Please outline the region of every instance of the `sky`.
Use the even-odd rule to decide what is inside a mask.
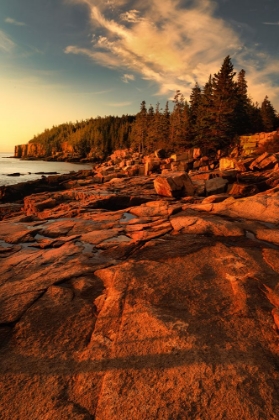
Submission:
[[[0,0],[0,152],[12,152],[15,145],[24,144],[47,128],[63,123],[108,115],[136,114],[140,108],[140,104],[144,99],[148,108],[151,103],[154,107],[159,102],[162,109],[169,100],[170,108],[176,91],[180,90],[187,100],[196,82],[202,87],[210,75],[218,72],[225,57],[230,55],[235,71],[245,70],[249,94],[253,101],[261,103],[266,95],[279,112],[279,0],[71,0]]]

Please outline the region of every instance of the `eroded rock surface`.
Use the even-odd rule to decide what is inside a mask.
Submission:
[[[278,194],[276,189],[247,198],[236,199],[223,194],[201,199],[187,197],[181,200],[158,197],[155,192],[152,179],[144,177],[118,179],[99,185],[78,185],[66,191],[49,191],[27,196],[20,208],[11,206],[0,226],[0,414],[4,420],[44,419],[148,420],[191,419],[212,420],[221,419],[234,420],[279,419],[278,372],[279,342],[279,273]]]

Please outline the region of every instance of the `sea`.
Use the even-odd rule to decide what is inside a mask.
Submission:
[[[47,172],[57,172],[57,174],[67,174],[71,172],[85,169],[89,170],[93,168],[91,164],[86,164],[63,162],[51,162],[39,160],[22,160],[13,157],[13,152],[9,153],[0,153],[0,186],[7,185],[11,185],[32,180],[41,179],[43,171],[45,176],[48,176]],[[8,176],[11,174],[15,174],[18,173],[21,175],[13,176]]]

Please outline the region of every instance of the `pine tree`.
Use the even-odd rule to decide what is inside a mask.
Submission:
[[[246,75],[245,70],[242,69],[238,74],[236,89],[236,110],[235,108],[236,116],[235,125],[237,134],[241,135],[251,133],[251,122],[249,117],[250,113],[251,103],[250,99],[248,98],[247,89],[247,84],[245,76]]]
[[[261,111],[259,104],[257,102],[253,103],[251,101],[251,103],[248,109],[248,117],[250,125],[250,133],[258,133],[263,131],[264,130],[262,118]]]
[[[138,149],[140,153],[143,153],[146,146],[147,136],[147,126],[148,122],[147,119],[147,115],[146,102],[142,101],[140,105],[140,109],[139,113],[136,114],[136,118],[134,124],[133,123],[132,138],[132,146],[138,148]]]
[[[218,147],[218,143],[215,138],[215,121],[213,109],[213,91],[212,76],[210,75],[208,81],[202,90],[200,103],[197,116],[195,129],[194,146],[201,147],[209,151]]]
[[[170,117],[170,145],[172,149],[186,147],[190,147],[190,123],[189,106],[187,102],[185,101],[184,97],[178,89],[173,101],[174,103],[174,107]]]
[[[276,125],[277,119],[275,110],[268,98],[268,96],[266,96],[263,101],[261,107],[260,112],[261,110],[261,116],[263,124],[263,128],[265,132],[269,132],[274,130],[276,129]]]
[[[198,84],[197,81],[190,95],[189,103],[190,103],[189,113],[190,121],[190,129],[191,133],[190,136],[192,140],[194,140],[196,133],[196,128],[197,130],[196,124],[199,111],[199,108],[201,104],[201,89]]]
[[[214,74],[213,81],[213,109],[212,109],[214,117],[213,134],[212,140],[222,148],[230,145],[231,142],[236,132],[236,95],[237,89],[236,84],[233,79],[236,73],[234,71],[230,56],[226,56],[220,70],[217,74]]]
[[[157,146],[158,148],[162,148],[169,149],[170,128],[170,114],[168,102],[167,100],[164,110],[162,114],[160,114],[160,120],[158,140]]]
[[[152,105],[150,105],[147,115],[147,131],[146,148],[148,152],[153,151],[155,147],[156,140],[157,134],[156,130],[155,117],[154,109]]]

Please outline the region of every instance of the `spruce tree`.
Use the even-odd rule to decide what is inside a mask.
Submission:
[[[146,146],[147,136],[147,130],[148,124],[147,115],[146,102],[142,101],[140,105],[140,111],[136,114],[136,118],[134,124],[133,123],[132,136],[132,146],[136,148],[138,148],[139,153],[143,153]]]
[[[194,145],[197,147],[201,147],[209,151],[218,147],[218,142],[216,142],[215,133],[215,123],[213,105],[213,91],[212,76],[210,75],[208,81],[202,90],[200,102],[197,115],[195,130]]]
[[[155,116],[154,109],[152,105],[150,105],[147,115],[147,133],[146,146],[146,150],[149,152],[153,150],[154,150],[156,139],[156,133],[155,120]]]
[[[196,125],[199,112],[199,108],[201,104],[201,89],[198,84],[197,82],[196,82],[194,87],[191,92],[189,101],[190,105],[189,111],[190,125],[190,136],[193,141],[196,135],[196,129],[197,129]]]
[[[163,112],[161,115],[160,121],[160,125],[159,129],[160,129],[158,140],[157,147],[162,148],[169,149],[170,128],[170,114],[168,101],[167,101]]]
[[[190,121],[189,106],[183,95],[181,94],[180,90],[177,90],[176,94],[173,101],[174,105],[173,111],[170,118],[170,145],[172,149],[178,148],[189,147],[190,145]]]
[[[263,101],[261,107],[260,112],[261,110],[261,116],[263,124],[263,128],[265,132],[269,132],[275,130],[276,128],[277,117],[276,116],[276,112],[274,108],[268,98],[268,96],[266,96]]]
[[[213,142],[217,144],[222,148],[229,146],[236,132],[236,98],[237,86],[233,79],[236,73],[234,71],[230,56],[226,56],[220,70],[217,74],[214,74],[213,81],[213,106],[212,110],[214,119],[213,126]]]
[[[250,113],[251,103],[250,99],[248,98],[247,89],[247,84],[245,76],[246,75],[245,70],[242,69],[238,74],[236,89],[236,118],[235,122],[236,130],[237,134],[241,135],[251,133],[251,122],[249,117]]]

